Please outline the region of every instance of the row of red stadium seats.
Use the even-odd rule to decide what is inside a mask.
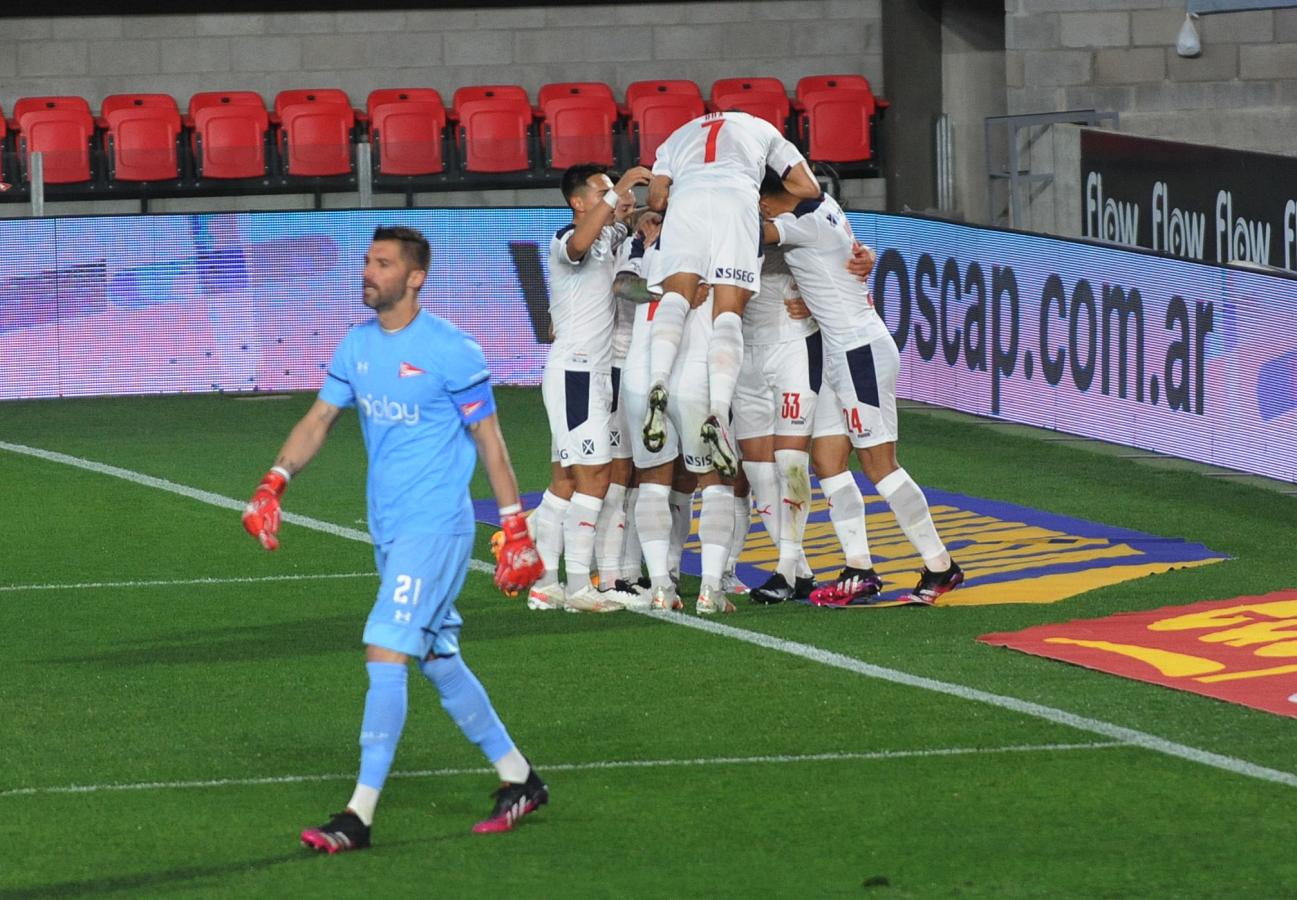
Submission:
[[[85,98],[64,96],[18,99],[7,121],[0,109],[1,180],[27,182],[32,178],[30,154],[40,152],[45,185],[172,183],[200,186],[216,180],[254,182],[356,178],[356,145],[370,144],[374,179],[486,177],[503,173],[553,173],[579,162],[651,166],[658,146],[676,127],[710,110],[742,110],[770,121],[803,148],[811,160],[841,165],[874,163],[873,129],[887,101],[874,96],[867,80],[858,74],[802,77],[791,98],[778,78],[733,78],[716,81],[706,101],[697,83],[685,80],[640,81],[629,85],[621,103],[608,85],[591,81],[543,85],[534,106],[525,88],[513,84],[458,88],[449,107],[432,87],[373,90],[362,110],[340,89],[288,90],[278,93],[269,109],[259,94],[250,91],[204,92],[191,96],[185,114],[167,93],[118,94],[105,98],[96,117]]]

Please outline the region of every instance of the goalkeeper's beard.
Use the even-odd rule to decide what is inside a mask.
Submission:
[[[366,306],[379,313],[392,309],[403,298],[405,291],[403,285],[399,291],[384,295],[377,286],[365,285],[362,289],[362,301]]]

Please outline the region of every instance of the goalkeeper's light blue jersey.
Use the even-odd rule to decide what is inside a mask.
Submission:
[[[369,529],[376,544],[383,545],[400,536],[415,534],[461,534],[474,531],[474,523],[468,487],[476,465],[476,446],[467,426],[495,412],[485,356],[477,343],[452,324],[423,310],[408,325],[396,334],[383,331],[377,319],[352,328],[336,348],[319,399],[339,407],[357,407],[368,456],[367,500]]]

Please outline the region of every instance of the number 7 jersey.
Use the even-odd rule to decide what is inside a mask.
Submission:
[[[803,159],[801,152],[767,121],[740,111],[723,111],[706,114],[679,127],[658,148],[652,174],[671,177],[673,185],[672,193],[693,187],[733,187],[746,191],[755,203],[767,165],[783,177]]]

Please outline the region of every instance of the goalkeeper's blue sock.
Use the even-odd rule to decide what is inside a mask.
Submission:
[[[390,770],[403,728],[407,710],[407,667],[403,664],[380,662],[366,663],[370,685],[366,698],[360,738],[361,754],[360,773],[355,792],[348,806],[367,826],[371,824],[378,797]]]
[[[423,661],[420,666],[422,672],[440,693],[442,706],[469,740],[480,748],[488,760],[497,765],[515,750],[515,745],[492,706],[484,688],[459,655],[446,657],[436,657]]]

